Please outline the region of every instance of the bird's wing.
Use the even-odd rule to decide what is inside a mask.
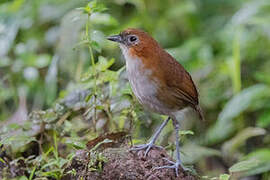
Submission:
[[[179,104],[182,104],[184,100],[184,102],[194,107],[198,105],[198,94],[196,88],[192,79],[188,72],[182,67],[182,65],[177,62],[173,57],[168,54],[167,53],[168,57],[166,59],[170,61],[165,62],[164,67],[166,67],[164,72],[164,76],[166,84],[169,89],[168,89],[172,96],[179,100]]]

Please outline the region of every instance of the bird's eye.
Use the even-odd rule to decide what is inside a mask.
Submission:
[[[130,42],[135,42],[137,39],[137,37],[135,36],[130,36],[129,39]]]

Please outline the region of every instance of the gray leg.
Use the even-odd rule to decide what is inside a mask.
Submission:
[[[175,119],[173,119],[173,123],[175,131],[176,143],[175,141],[176,146],[177,160],[177,161],[182,167],[182,163],[180,157],[180,152],[179,139],[180,141],[179,136],[179,131],[180,127],[179,122]]]
[[[163,129],[167,124],[170,119],[170,117],[168,117],[162,124],[154,134],[152,138],[149,143],[136,146],[135,147],[130,149],[132,151],[136,151],[144,149],[146,149],[144,156],[147,156],[148,153],[153,146],[155,146],[154,144],[156,141],[158,137]]]
[[[184,167],[180,158],[180,154],[179,137],[179,127],[180,129],[179,122],[174,118],[172,118],[173,123],[175,131],[175,136],[176,140],[175,141],[176,147],[176,151],[177,155],[176,153],[177,161],[175,162],[171,161],[167,159],[164,160],[167,160],[171,165],[154,168],[156,169],[171,168],[175,170],[176,176],[178,176],[178,169],[180,165],[184,171],[185,170],[187,169],[185,168]]]

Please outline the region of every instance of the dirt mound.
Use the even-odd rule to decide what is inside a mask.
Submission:
[[[70,166],[68,166],[64,171],[68,174],[61,179],[64,180],[76,179],[93,180],[194,180],[199,179],[187,172],[183,172],[183,170],[179,168],[179,176],[176,178],[174,170],[170,169],[154,170],[154,168],[159,166],[170,165],[162,158],[167,158],[172,160],[168,155],[164,149],[158,148],[154,148],[150,150],[147,157],[144,157],[144,151],[133,152],[129,152],[127,146],[122,148],[109,148],[105,149],[101,152],[94,154],[95,157],[91,157],[93,154],[89,153],[89,151],[82,150],[77,152],[76,156],[73,160]]]

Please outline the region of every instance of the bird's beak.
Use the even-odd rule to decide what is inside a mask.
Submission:
[[[113,35],[106,38],[108,39],[108,40],[120,43],[122,42],[122,37],[119,35]]]

